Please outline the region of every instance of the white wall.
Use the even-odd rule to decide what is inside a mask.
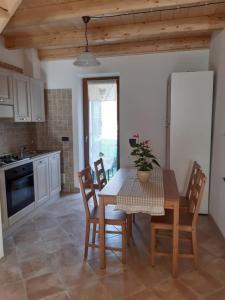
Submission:
[[[83,151],[82,146],[82,106],[81,77],[91,73],[95,75],[119,74],[120,78],[120,149],[121,167],[130,164],[129,154],[130,150],[128,140],[133,134],[138,132],[143,138],[150,138],[153,145],[153,150],[163,166],[165,163],[165,130],[166,110],[167,88],[167,82],[169,75],[173,72],[191,71],[208,70],[209,50],[195,50],[197,51],[178,52],[117,57],[101,59],[102,64],[100,67],[90,70],[79,69],[73,66],[73,60],[66,60],[47,62],[42,63],[42,70],[46,79],[48,88],[73,88],[74,139],[75,147],[74,159],[76,172],[81,167],[80,160]]]
[[[6,49],[4,45],[4,41],[3,37],[0,37],[0,61],[10,64],[23,69],[25,74],[28,75],[32,76],[35,78],[40,78],[41,74],[40,61],[38,57],[37,50],[33,49],[26,49],[10,50]]]
[[[225,182],[222,180],[225,176],[225,29],[224,31],[214,34],[211,42],[210,53],[210,68],[215,71],[214,104],[215,113],[214,116],[214,127],[212,156],[211,179],[210,208],[210,213],[225,237]]]
[[[0,61],[19,67],[23,69],[24,67],[24,50],[10,50],[6,49],[4,45],[4,41],[2,37],[0,37]]]

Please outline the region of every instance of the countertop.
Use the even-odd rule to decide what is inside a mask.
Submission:
[[[24,157],[25,158],[18,161],[14,162],[4,166],[0,167],[0,172],[16,167],[24,164],[29,163],[41,158],[41,157],[45,157],[51,155],[55,153],[60,153],[60,151],[58,150],[52,151],[42,150],[44,151],[39,150],[35,151],[25,152]]]

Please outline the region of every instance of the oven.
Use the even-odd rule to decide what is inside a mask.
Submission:
[[[34,194],[34,187],[33,168],[33,164],[31,161],[30,163],[24,164],[20,166],[15,167],[5,171],[6,190],[7,200],[7,206],[8,218],[14,215],[28,206],[35,201]]]

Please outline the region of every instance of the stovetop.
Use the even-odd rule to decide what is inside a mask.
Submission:
[[[0,156],[0,167],[6,166],[6,165],[17,162],[18,161],[25,159],[23,157],[22,159],[19,155],[15,154],[6,154],[8,155],[4,155]]]

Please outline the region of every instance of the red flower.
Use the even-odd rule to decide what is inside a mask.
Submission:
[[[135,138],[138,138],[139,140],[139,134],[136,134],[132,136]]]

